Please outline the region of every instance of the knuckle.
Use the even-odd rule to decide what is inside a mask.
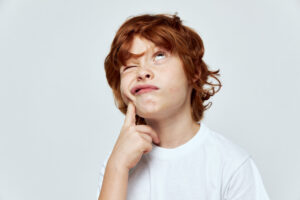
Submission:
[[[137,143],[137,145],[141,148],[143,148],[145,146],[145,142],[143,138],[140,138]]]
[[[148,135],[150,138],[151,136],[151,142],[152,140],[155,141],[159,139],[157,134],[152,127],[145,125],[139,125],[137,126],[136,127],[136,128],[138,131]]]
[[[151,132],[152,130],[152,128],[150,126],[146,125],[140,125],[137,127],[141,128],[139,129],[147,132]]]
[[[149,152],[152,151],[152,145],[148,145],[146,149],[148,153]]]
[[[145,129],[150,132],[153,132],[154,131],[152,127],[148,126],[145,125]]]
[[[152,142],[152,137],[151,136],[147,134],[143,134],[143,135],[146,140],[146,141],[151,142]]]

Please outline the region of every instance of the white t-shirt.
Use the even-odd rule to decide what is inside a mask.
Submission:
[[[138,164],[129,171],[129,177],[127,191],[127,200],[270,200],[264,186],[261,176],[250,154],[242,148],[220,134],[210,129],[202,122],[197,122],[201,125],[199,131],[186,143],[175,148],[163,148],[154,144],[151,152],[144,154]],[[111,152],[109,152],[104,161],[100,172],[97,199],[99,197],[106,165]]]

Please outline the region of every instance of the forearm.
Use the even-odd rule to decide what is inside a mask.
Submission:
[[[120,167],[109,160],[106,167],[105,174],[104,174],[102,186],[98,200],[126,200],[129,171],[128,169]]]

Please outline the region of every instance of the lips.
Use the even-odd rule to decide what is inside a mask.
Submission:
[[[138,85],[134,87],[131,89],[131,93],[134,95],[140,94],[154,90],[160,89],[159,88],[153,85],[145,84],[143,85]]]

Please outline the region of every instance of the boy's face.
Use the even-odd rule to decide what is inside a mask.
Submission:
[[[131,58],[127,61],[127,65],[120,68],[120,73],[121,77],[120,84],[120,88],[123,101],[128,105],[130,99],[136,107],[136,114],[146,119],[162,119],[173,115],[177,112],[182,112],[182,109],[190,109],[190,100],[191,88],[188,84],[184,71],[183,65],[179,57],[163,49],[158,47],[150,41],[140,37],[135,36],[129,52],[136,54],[140,54],[145,52],[143,55],[137,58]],[[143,85],[145,84],[149,84],[157,87],[159,89],[151,90],[145,93],[137,94],[131,92],[132,88],[138,85]]]

